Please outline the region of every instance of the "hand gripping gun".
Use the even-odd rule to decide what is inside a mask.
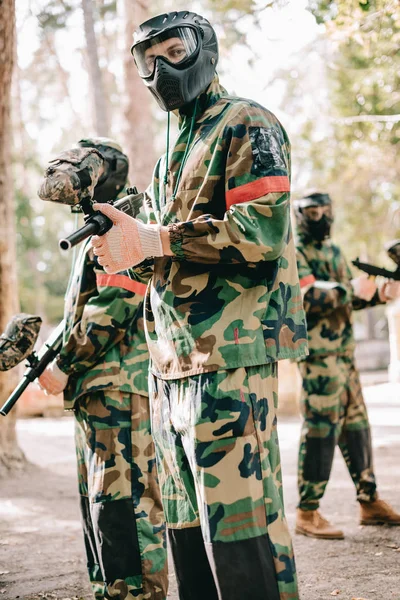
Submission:
[[[353,265],[373,277],[380,276],[397,281],[400,281],[400,240],[394,240],[385,244],[385,248],[389,257],[394,261],[397,266],[397,270],[393,271],[383,268],[367,263],[362,262],[358,259],[351,261]]]

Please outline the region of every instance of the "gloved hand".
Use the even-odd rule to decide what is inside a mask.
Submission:
[[[382,302],[388,302],[396,299],[400,297],[400,281],[389,280],[385,280],[379,289],[379,297]]]
[[[56,363],[56,358],[46,368],[42,375],[38,378],[38,382],[41,388],[45,391],[46,395],[56,395],[62,392],[65,388],[67,384],[68,380],[68,376],[64,372],[60,370]]]
[[[352,285],[355,296],[363,300],[367,301],[371,300],[377,290],[377,286],[374,280],[367,277],[367,276],[362,275],[350,281]]]
[[[147,258],[160,256],[164,255],[161,239],[161,226],[144,224],[108,204],[94,204],[93,208],[100,211],[112,220],[114,225],[104,236],[93,236],[91,242],[94,253],[107,273],[116,273],[127,269],[140,263]]]

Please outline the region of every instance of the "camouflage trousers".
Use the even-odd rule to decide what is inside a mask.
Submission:
[[[95,600],[111,599],[124,600],[165,600],[167,596],[168,582],[165,528],[155,463],[155,453],[150,431],[149,399],[144,396],[116,391],[100,391],[80,398],[75,407],[76,425],[75,433],[80,497],[88,569]]]
[[[313,510],[317,508],[326,488],[330,476],[336,444],[339,446],[356,489],[358,501],[370,501],[376,498],[376,485],[372,465],[371,435],[367,412],[363,397],[358,373],[352,355],[346,356],[331,355],[323,357],[316,357],[300,363],[300,371],[303,378],[301,409],[304,418],[299,451],[298,483],[300,499],[299,507],[304,510]]]
[[[284,513],[280,457],[277,429],[277,363],[268,365],[213,372],[166,382],[151,375],[149,387],[152,409],[152,425],[163,504],[181,600],[267,600],[298,600],[297,581],[292,545]]]

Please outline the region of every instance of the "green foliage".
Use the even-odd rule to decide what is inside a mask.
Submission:
[[[394,268],[383,247],[385,241],[400,236],[400,183],[398,177],[400,166],[399,140],[400,136],[400,59],[398,51],[400,39],[400,18],[393,2],[370,2],[361,7],[358,2],[331,1],[327,2],[310,2],[310,7],[320,22],[325,22],[325,32],[317,42],[304,50],[290,70],[280,74],[288,82],[284,103],[286,113],[303,114],[303,125],[293,133],[289,130],[293,146],[293,163],[295,168],[294,187],[295,196],[300,194],[308,187],[317,187],[322,191],[327,191],[333,196],[335,212],[334,236],[349,258],[361,255],[389,268]],[[319,72],[314,65],[313,55],[319,53]],[[304,109],[311,95],[314,110]]]
[[[40,26],[44,33],[46,30],[56,30],[63,29],[66,25],[68,19],[76,8],[76,4],[69,3],[63,0],[52,0],[47,3],[45,7],[38,13],[37,18]]]

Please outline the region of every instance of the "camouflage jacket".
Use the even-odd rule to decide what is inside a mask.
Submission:
[[[65,302],[65,317],[66,323],[63,347],[57,360],[58,367],[70,377],[64,394],[65,409],[73,408],[75,401],[83,394],[104,389],[115,389],[147,395],[148,359],[148,351],[145,339],[143,316],[143,298],[146,291],[148,276],[142,268],[141,275],[133,279],[125,272],[114,275],[107,275],[94,261],[94,257],[88,240],[81,249],[75,267]]]
[[[355,296],[350,282],[353,276],[347,263],[339,247],[335,245],[329,239],[322,242],[310,241],[300,238],[297,247],[297,263],[307,319],[308,336],[310,357],[334,354],[352,354],[355,346],[353,334],[352,311],[374,306],[381,303],[378,293],[368,302]]]
[[[168,226],[173,257],[155,258],[153,279],[146,301],[146,326],[153,373],[163,379],[179,378],[204,372],[262,364],[280,359],[305,356],[307,349],[305,320],[298,277],[290,218],[290,145],[286,133],[274,115],[254,101],[228,96],[216,79],[199,98],[191,140],[189,136],[194,106],[185,114],[179,114],[179,135],[171,154],[166,191],[164,195],[165,156],[161,158],[156,166],[152,184],[147,192],[147,219]],[[188,143],[190,149],[183,167],[175,200],[172,196]]]

